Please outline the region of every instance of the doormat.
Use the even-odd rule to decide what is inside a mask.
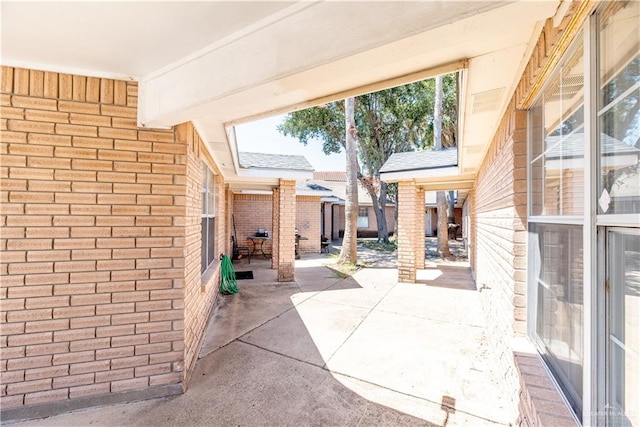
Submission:
[[[253,279],[253,272],[251,271],[237,271],[236,273],[235,271],[235,276],[236,280],[249,280]]]

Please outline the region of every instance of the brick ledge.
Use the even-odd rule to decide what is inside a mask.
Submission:
[[[523,338],[517,338],[513,353],[514,363],[517,370],[520,386],[518,411],[519,409],[518,426],[580,426],[573,413],[567,404],[563,396],[552,379],[541,357],[530,342]]]
[[[91,396],[41,404],[28,405],[12,408],[2,408],[0,415],[0,421],[4,423],[9,421],[14,422],[45,418],[63,413],[86,409],[93,407],[104,406],[178,395],[183,393],[183,389],[182,384],[167,385],[104,395]]]

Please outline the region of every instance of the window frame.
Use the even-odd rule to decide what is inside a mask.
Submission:
[[[364,206],[360,206],[358,209],[357,226],[357,228],[362,229],[368,229],[369,227],[369,207]],[[363,210],[366,210],[366,216],[362,216],[361,214]],[[362,225],[365,221],[367,225]],[[362,218],[362,223],[361,221]]]
[[[601,152],[599,137],[599,99],[601,92],[599,78],[600,26],[599,17],[607,3],[599,3],[593,10],[572,42],[572,47],[582,37],[584,62],[584,164],[583,215],[574,216],[538,216],[532,215],[532,143],[531,113],[537,101],[544,92],[545,86],[541,88],[533,104],[529,109],[527,135],[527,224],[583,225],[583,360],[582,411],[575,419],[585,425],[597,424],[602,421],[603,411],[606,411],[605,374],[607,367],[605,352],[606,333],[605,280],[607,265],[605,261],[606,236],[611,227],[638,228],[639,215],[634,213],[605,214],[599,212],[597,199],[600,186]],[[532,279],[532,256],[528,242],[527,261],[528,265],[527,282],[527,334],[534,344],[538,338],[536,334],[537,294],[537,281]],[[562,60],[571,51],[571,47],[563,53]],[[558,385],[556,378],[552,376],[552,380]]]
[[[215,255],[216,251],[216,208],[215,175],[213,171],[205,161],[201,161],[201,246],[201,275],[205,274],[208,269],[215,263],[216,259]]]

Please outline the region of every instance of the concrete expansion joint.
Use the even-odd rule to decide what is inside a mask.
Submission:
[[[278,355],[279,356],[284,357],[288,359],[293,360],[324,370],[328,370],[326,368],[326,364],[321,366],[308,361],[303,360],[283,353],[268,349],[259,345],[249,342],[245,341],[240,338],[236,338],[238,339],[234,340],[254,347],[269,353]]]
[[[351,332],[331,355],[325,362],[325,368],[329,362],[333,357],[344,345],[354,334],[360,327],[362,324],[369,316],[378,306],[389,294],[392,290],[396,288],[397,284],[396,284],[387,291],[382,298],[380,298],[376,304],[372,307]]]
[[[284,314],[296,308],[294,306],[289,308],[275,316],[267,320],[246,332],[240,336],[235,338],[231,341],[227,342],[204,356],[198,357],[199,360],[210,355],[223,348],[224,348],[237,341],[240,341],[247,344],[255,345],[241,340],[241,338],[249,334],[270,322],[278,318]]]

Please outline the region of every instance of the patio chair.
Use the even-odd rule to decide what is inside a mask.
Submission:
[[[238,246],[236,240],[234,236],[231,236],[233,251],[233,258],[234,260],[243,258],[242,257],[242,256],[246,256],[248,260],[249,265],[250,264],[251,258],[251,249],[247,246]]]

